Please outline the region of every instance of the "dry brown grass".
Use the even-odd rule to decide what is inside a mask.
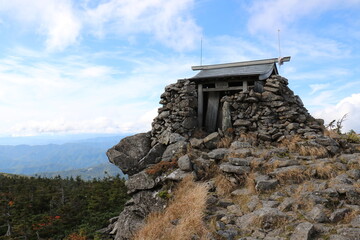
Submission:
[[[344,218],[342,219],[340,223],[344,224],[348,224],[356,217],[360,215],[360,211],[353,210],[353,211],[346,213]]]
[[[251,195],[245,194],[241,195],[238,195],[234,197],[233,198],[234,203],[238,204],[240,207],[242,212],[243,211],[245,213],[249,213],[250,211],[249,206],[248,208],[248,203],[249,203],[251,199]]]
[[[318,146],[308,146],[300,145],[297,143],[305,141],[304,140],[301,136],[297,135],[296,135],[289,138],[286,138],[281,141],[280,146],[281,147],[285,147],[289,149],[289,151],[293,152],[297,152],[301,155],[305,156],[322,157],[326,157],[328,156],[328,152],[326,148],[321,146],[317,147]]]
[[[162,173],[166,172],[171,169],[173,169],[177,167],[177,159],[173,159],[173,160],[166,162],[168,161],[162,161],[154,165],[153,165],[146,169],[146,173],[157,176],[162,174]]]
[[[263,168],[262,169],[263,163],[260,161],[251,161],[250,164],[250,168],[254,171],[258,171],[262,172]]]
[[[238,138],[239,141],[241,141],[253,143],[257,141],[257,137],[255,133],[251,132],[247,133],[240,133],[239,137]]]
[[[298,149],[298,153],[299,151],[300,155],[308,156],[321,157],[326,157],[328,156],[328,152],[326,148],[321,146],[322,147],[308,146],[299,146]]]
[[[216,192],[221,195],[224,196],[228,196],[233,190],[235,186],[222,174],[219,174],[215,177],[214,181],[215,179]]]
[[[318,164],[307,169],[305,173],[306,175],[322,179],[328,179],[336,176],[337,172],[337,168],[331,164],[327,164],[321,163],[322,164]]]
[[[304,193],[311,192],[313,192],[315,189],[313,182],[309,181],[305,181],[307,182],[304,182],[300,185],[297,188],[294,193],[293,197],[295,198],[296,202],[301,209],[311,210],[314,206],[314,203],[311,201],[309,201]]]
[[[303,138],[301,136],[297,135],[296,135],[289,138],[284,138],[281,142],[279,146],[280,147],[285,147],[289,149],[291,151],[295,151],[299,148],[298,147],[297,143],[303,141]]]
[[[245,183],[245,187],[248,189],[249,193],[254,194],[257,192],[255,187],[256,185],[255,179],[255,175],[252,171],[252,173],[250,173],[246,176]]]
[[[327,128],[324,132],[324,135],[329,137],[337,139],[335,138],[341,138],[341,135],[337,132],[333,130],[328,130]]]
[[[305,171],[303,171],[299,169],[295,169],[284,172],[278,173],[276,176],[276,177],[279,181],[282,184],[290,182],[291,183],[300,183],[307,179],[308,177]]]
[[[280,161],[278,160],[276,160],[272,162],[268,162],[264,164],[264,169],[263,171],[268,174],[269,173],[273,171],[279,167],[280,163]]]
[[[279,216],[260,216],[262,217],[257,217],[253,223],[253,225],[258,227],[262,229],[272,229],[283,228],[289,224],[288,218],[287,217]]]
[[[139,230],[134,238],[136,240],[186,240],[195,238],[204,240],[208,238],[208,234],[209,232],[203,221],[204,212],[206,208],[206,201],[208,192],[206,186],[195,182],[194,183],[192,175],[184,178],[175,191],[173,200],[169,204],[167,208],[162,213],[152,213],[147,217],[145,225]],[[173,223],[175,219],[177,223]]]
[[[217,148],[229,148],[233,140],[234,139],[230,136],[225,136],[219,140],[217,144]]]
[[[360,193],[360,182],[355,182],[353,185],[355,189],[357,189]]]
[[[201,129],[197,128],[197,130],[196,128],[192,134],[192,137],[195,138],[201,139],[206,137],[208,134],[207,132]]]

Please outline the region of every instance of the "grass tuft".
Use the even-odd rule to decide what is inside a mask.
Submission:
[[[208,191],[205,185],[193,182],[193,177],[189,175],[182,180],[177,187],[174,193],[174,197],[170,202],[167,208],[162,212],[152,213],[146,218],[146,223],[137,233],[134,238],[136,240],[169,240],[196,239],[203,240],[208,239],[209,230],[206,227],[203,221],[204,212],[206,208],[206,202]]]
[[[230,194],[233,190],[234,189],[234,185],[222,174],[218,174],[215,178],[215,184],[217,193],[221,195],[226,196]]]

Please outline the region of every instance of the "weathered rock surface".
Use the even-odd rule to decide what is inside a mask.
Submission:
[[[126,174],[132,175],[142,170],[139,164],[140,160],[147,155],[151,148],[151,136],[149,132],[147,133],[143,133],[137,134],[133,136],[126,137],[120,141],[120,143],[116,145],[112,148],[108,150],[106,154],[109,159],[109,161],[117,166]]]
[[[137,191],[140,190],[146,190],[154,188],[155,184],[155,182],[150,175],[145,172],[143,170],[142,172],[135,174],[129,177],[125,184],[128,189],[128,193],[132,193]]]
[[[294,232],[291,236],[290,240],[307,240],[311,239],[312,234],[315,232],[314,225],[308,222],[303,222],[305,223],[299,223],[301,224],[297,225]]]
[[[123,240],[132,239],[137,230],[143,225],[145,217],[151,212],[158,211],[162,210],[166,205],[166,201],[156,196],[153,192],[149,191],[142,191],[135,194],[121,213],[110,235],[115,235],[114,239],[119,240]]]
[[[129,175],[126,185],[132,197],[119,217],[112,220],[109,226],[101,230],[116,240],[132,239],[133,235],[144,223],[144,219],[150,212],[162,210],[168,201],[158,197],[159,192],[171,193],[174,186],[186,176],[192,174],[197,181],[204,181],[208,187],[207,209],[204,215],[204,223],[212,232],[208,239],[260,240],[347,239],[360,239],[360,145],[349,143],[342,139],[334,139],[323,135],[324,122],[311,116],[305,108],[300,98],[289,89],[287,80],[279,76],[271,76],[263,82],[264,88],[262,94],[251,89],[246,92],[228,92],[221,98],[219,107],[224,115],[220,117],[222,123],[217,132],[207,133],[197,128],[197,97],[196,84],[188,79],[181,80],[166,87],[160,102],[159,114],[153,121],[151,133],[145,133],[126,138],[107,152],[110,161],[118,166]],[[174,227],[181,219],[170,219]]]

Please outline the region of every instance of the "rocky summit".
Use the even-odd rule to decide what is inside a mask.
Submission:
[[[100,231],[116,240],[133,239],[137,231],[145,225],[145,219],[150,213],[164,211],[172,199],[173,187],[188,175],[194,176],[195,181],[206,185],[208,192],[206,201],[207,205],[203,215],[203,223],[209,234],[201,235],[194,233],[191,239],[220,239],[253,240],[257,239],[276,240],[286,239],[295,240],[320,239],[339,240],[353,240],[360,239],[360,145],[347,140],[340,135],[333,134],[325,129],[323,120],[314,118],[308,113],[301,100],[288,87],[288,80],[278,75],[272,75],[264,81],[263,91],[223,91],[220,100],[220,124],[215,132],[209,132],[198,127],[198,95],[196,83],[190,79],[184,79],[166,87],[161,97],[159,113],[153,122],[151,131],[124,138],[120,143],[107,151],[108,159],[129,176],[126,185],[132,197],[118,217],[111,220],[109,227]],[[172,224],[176,225],[182,219],[172,219]]]

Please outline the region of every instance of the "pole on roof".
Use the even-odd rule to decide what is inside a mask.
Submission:
[[[279,60],[281,57],[281,51],[280,36],[280,29],[278,29],[278,46],[279,56]]]
[[[202,54],[203,48],[202,50],[203,46],[202,48],[203,43],[202,45],[203,39],[201,36],[201,48],[200,61],[200,66],[202,66]]]

